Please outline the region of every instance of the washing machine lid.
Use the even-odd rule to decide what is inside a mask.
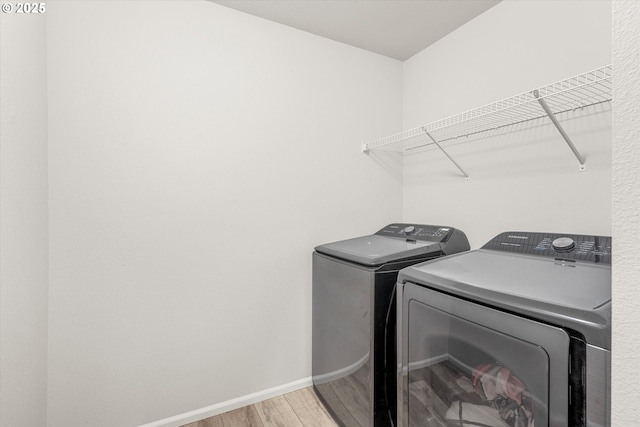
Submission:
[[[508,233],[514,238],[505,240],[506,232],[495,238],[507,244],[491,245],[487,244],[484,248],[420,264],[400,270],[398,282],[411,282],[512,312],[543,320],[580,332],[590,343],[610,349],[611,294],[610,238],[600,237],[605,240],[604,247],[592,248],[596,255],[583,250],[557,251],[550,245],[535,249],[540,241],[554,241],[566,236],[546,234],[540,239],[540,232],[533,238],[529,233],[526,244],[522,244],[525,233]],[[572,235],[573,241],[585,241],[580,236]]]
[[[315,248],[317,252],[345,260],[369,266],[381,265],[390,262],[416,257],[430,253],[439,253],[441,250],[439,244],[435,242],[421,241],[392,238],[375,235],[370,235],[322,245]]]
[[[321,245],[314,248],[317,252],[344,260],[368,266],[377,266],[391,262],[423,257],[436,256],[444,254],[443,249],[450,241],[463,239],[465,244],[456,244],[463,250],[469,249],[467,240],[463,233],[450,227],[416,224],[406,224],[394,223],[385,227],[373,235],[359,237]]]

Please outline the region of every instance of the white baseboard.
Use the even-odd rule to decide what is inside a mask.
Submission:
[[[354,363],[346,367],[339,369],[335,371],[319,375],[311,376],[315,384],[322,384],[333,381],[337,379],[342,378],[349,375],[353,373],[365,365],[370,358],[370,352],[367,352],[363,357]]]
[[[312,379],[309,377],[285,384],[219,403],[153,422],[138,426],[141,427],[177,427],[236,409],[262,401],[307,387],[312,385]]]

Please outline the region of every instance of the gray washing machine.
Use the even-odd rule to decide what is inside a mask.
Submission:
[[[314,389],[338,423],[347,426],[389,426],[395,424],[396,400],[395,287],[399,270],[416,263],[470,249],[465,233],[451,227],[411,224],[390,224],[374,234],[318,246],[313,254],[312,374]]]
[[[398,277],[398,353],[398,426],[480,425],[494,427],[590,427],[610,426],[611,284],[611,237],[526,232],[506,232],[497,236],[480,249],[412,266],[402,270]]]

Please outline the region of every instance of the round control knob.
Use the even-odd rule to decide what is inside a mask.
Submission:
[[[413,226],[408,226],[404,228],[403,232],[408,235],[409,234],[413,233],[415,231],[415,227]]]
[[[561,252],[568,252],[574,249],[575,245],[575,244],[574,240],[568,237],[561,237],[556,239],[552,241],[552,246],[556,251]]]

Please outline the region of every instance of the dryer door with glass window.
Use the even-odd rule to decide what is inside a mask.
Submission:
[[[407,283],[402,291],[401,326],[399,348],[402,367],[399,377],[399,426],[409,426],[559,427],[567,425],[569,336],[564,330],[461,299],[421,286]]]

